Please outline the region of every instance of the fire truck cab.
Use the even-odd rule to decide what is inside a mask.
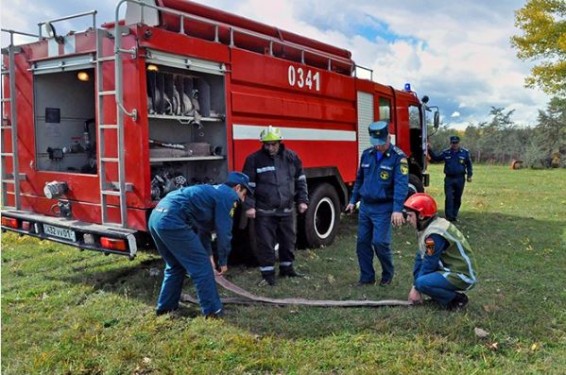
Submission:
[[[301,157],[307,174],[310,202],[308,212],[298,218],[298,231],[306,247],[328,246],[333,240],[354,181],[361,152],[370,145],[367,127],[374,120],[389,120],[392,142],[409,156],[411,190],[420,191],[428,184],[426,152],[427,114],[432,114],[433,124],[438,125],[438,108],[427,106],[428,98],[419,99],[409,88],[400,90],[356,76],[358,71],[349,51],[190,1],[166,0],[149,1],[121,0],[116,7],[116,19],[97,28],[95,11],[40,23],[38,35],[2,30],[10,35],[10,45],[2,50],[2,229],[67,244],[75,247],[134,257],[138,249],[150,245],[146,222],[153,207],[168,191],[195,184],[222,182],[230,170],[241,170],[246,157],[260,147],[259,134],[268,124],[281,128],[285,144]],[[58,34],[56,28],[64,21],[79,17],[93,20],[88,30]],[[14,39],[22,35],[35,39],[27,44],[14,44]],[[244,229],[247,220],[242,216],[236,227]],[[125,6],[125,19],[117,18]]]

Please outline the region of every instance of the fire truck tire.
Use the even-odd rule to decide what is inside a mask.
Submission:
[[[410,176],[409,174],[409,188],[408,195],[406,196],[410,196],[415,193],[420,192],[424,192],[424,187],[421,179],[415,175],[411,174]]]
[[[298,222],[304,225],[301,226],[304,231],[304,238],[307,246],[311,248],[317,248],[330,245],[334,240],[340,220],[340,203],[337,192],[333,186],[327,183],[323,183],[315,187],[309,198],[309,207],[302,220]]]

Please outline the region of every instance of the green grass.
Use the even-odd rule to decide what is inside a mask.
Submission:
[[[511,170],[507,167],[475,166],[474,182],[466,186],[459,225],[475,250],[480,283],[469,294],[471,303],[464,312],[446,312],[433,306],[369,308],[330,308],[227,305],[226,318],[221,321],[209,321],[200,317],[197,305],[183,306],[184,317],[154,316],[153,309],[161,281],[162,262],[156,254],[143,253],[132,262],[120,257],[77,251],[68,247],[10,234],[2,234],[2,374],[339,374],[408,373],[515,374],[563,374],[566,368],[566,261],[564,257],[566,246],[566,170]],[[280,280],[275,288],[258,286],[259,270],[240,267],[231,267],[228,278],[254,293],[274,297],[303,297],[317,299],[405,299],[410,288],[415,246],[415,233],[407,226],[394,231],[396,277],[390,287],[354,287],[359,273],[355,254],[356,216],[346,216],[335,244],[329,248],[297,251],[296,267],[308,278]],[[436,165],[431,169],[433,185],[428,190],[444,207],[441,166]],[[473,334],[476,327],[489,331],[489,336],[482,339]],[[188,280],[184,291],[195,294]]]

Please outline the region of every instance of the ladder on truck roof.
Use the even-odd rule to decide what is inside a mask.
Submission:
[[[121,50],[121,39],[122,29],[116,21],[114,38],[115,42],[114,54],[110,56],[103,56],[103,36],[104,30],[96,30],[96,66],[95,70],[97,99],[97,151],[99,163],[98,167],[101,209],[101,218],[102,224],[111,225],[119,225],[127,228],[127,201],[126,192],[132,190],[132,185],[126,182],[124,138],[124,114],[137,120],[137,111],[128,112],[122,104],[123,88],[122,53],[130,53],[135,56],[136,50]],[[105,90],[104,84],[103,65],[107,62],[114,62],[115,70],[114,89]],[[116,111],[116,124],[106,123],[105,116],[105,97],[114,98]],[[111,196],[119,200],[120,222],[111,222],[109,218],[109,200]],[[116,131],[116,156],[106,156],[106,133]],[[118,181],[110,181],[107,177],[107,169],[108,165],[115,165],[118,172]]]
[[[116,6],[117,14],[122,4],[127,4],[128,10],[133,9],[131,13],[126,12],[126,24],[133,24],[139,23],[162,28],[170,31],[227,45],[231,48],[239,48],[254,52],[288,60],[345,75],[351,76],[355,69],[355,63],[351,59],[349,51],[343,50],[341,54],[339,48],[329,45],[324,49],[324,44],[286,31],[273,28],[277,36],[264,33],[214,19],[204,15],[191,14],[191,10],[182,10],[186,7],[206,8],[206,6],[195,3],[193,5],[175,1],[159,6],[152,2],[140,0],[123,0]],[[185,27],[185,22],[194,22],[200,25],[207,25],[214,29],[213,36],[209,38],[194,32],[191,27]],[[245,36],[255,39],[259,44],[252,46],[239,42],[237,36]],[[235,15],[231,15],[236,19],[240,19],[239,23],[248,22],[268,28],[269,26],[250,21]],[[171,25],[164,21],[165,16],[178,18],[178,25],[174,20]],[[222,37],[222,32],[224,28],[228,28],[228,37]],[[292,36],[296,41],[288,40],[282,36],[282,32],[288,38]],[[328,48],[334,49],[339,52],[331,52]],[[314,45],[308,45],[304,43],[314,43]]]
[[[14,45],[14,34],[37,38],[39,36],[36,35],[4,29],[0,30],[10,34],[10,41],[8,47],[2,49],[2,55],[8,54],[8,66],[4,66],[4,59],[2,56],[2,64],[1,73],[2,77],[1,88],[1,94],[2,122],[0,126],[0,143],[1,155],[0,153],[2,174],[1,178],[2,202],[2,207],[18,210],[21,208],[20,180],[25,179],[25,175],[19,173],[18,148],[17,119],[15,61],[15,54],[20,51],[20,48]],[[13,186],[14,202],[13,206],[9,204],[9,185]],[[5,133],[10,131],[11,151],[7,151]],[[4,80],[6,76],[8,77],[9,97],[6,97],[4,85]],[[7,174],[8,159],[11,159],[11,174]],[[7,117],[7,105],[9,105],[10,118]]]

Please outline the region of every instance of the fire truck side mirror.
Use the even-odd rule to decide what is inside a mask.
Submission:
[[[46,31],[46,33],[49,38],[54,38],[57,43],[62,44],[64,43],[64,37],[58,35],[55,28],[52,24],[51,22],[47,22],[44,24]]]
[[[439,111],[438,110],[434,112],[433,125],[435,129],[439,127],[440,119]]]

